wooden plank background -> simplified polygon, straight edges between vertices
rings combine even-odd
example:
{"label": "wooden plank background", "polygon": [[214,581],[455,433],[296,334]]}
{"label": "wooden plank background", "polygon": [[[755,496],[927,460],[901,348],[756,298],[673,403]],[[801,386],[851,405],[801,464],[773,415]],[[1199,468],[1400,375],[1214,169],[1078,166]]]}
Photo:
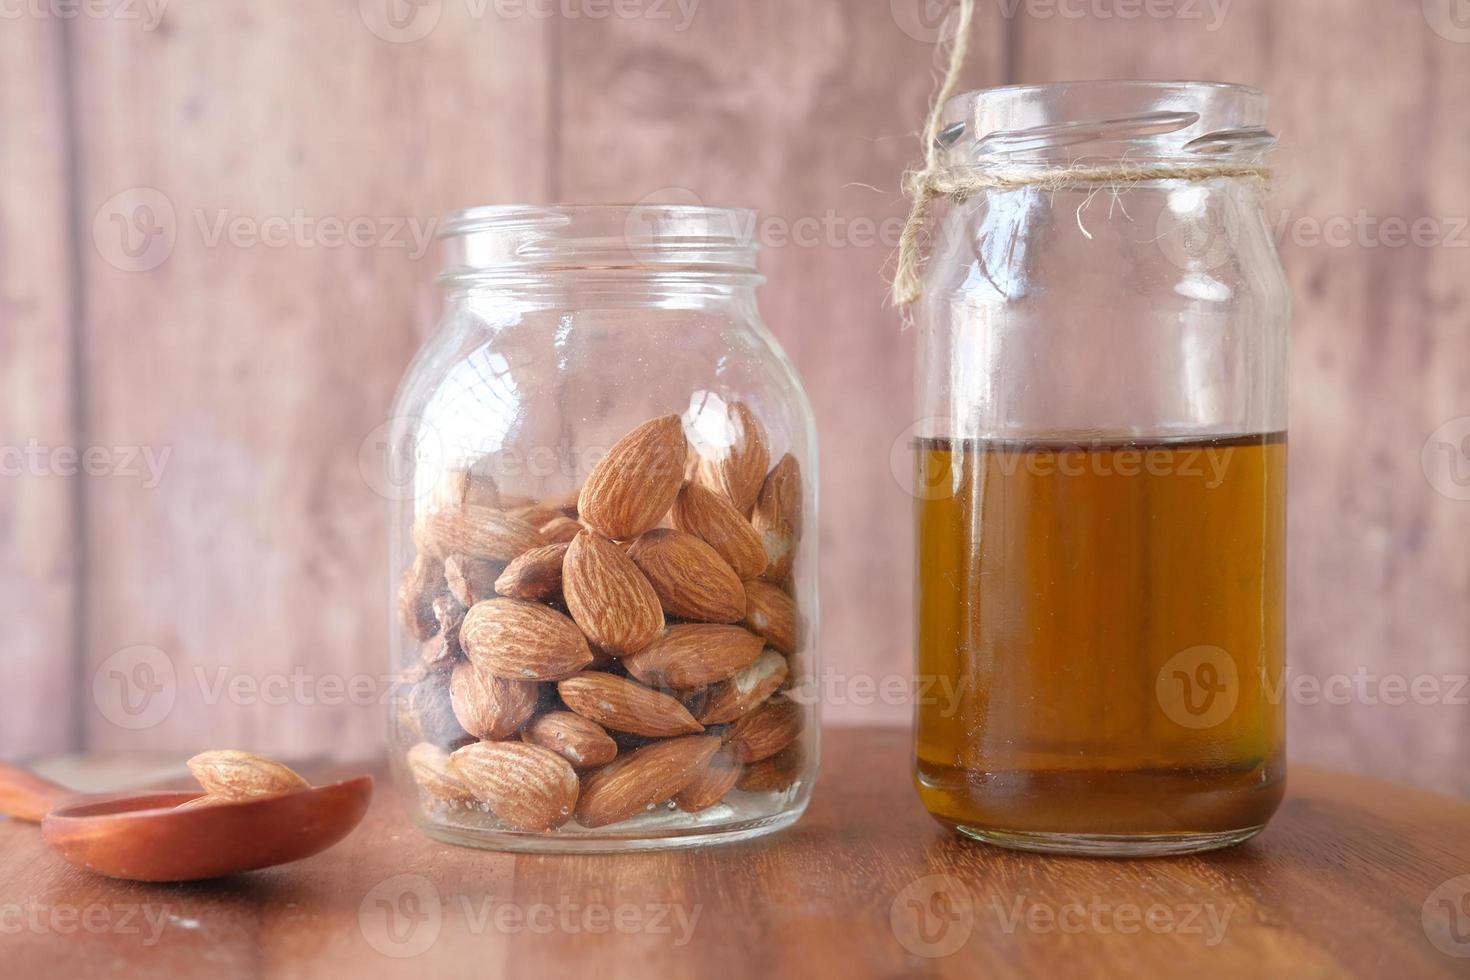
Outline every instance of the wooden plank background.
{"label": "wooden plank background", "polygon": [[[0,613],[10,628],[0,685],[27,693],[0,717],[4,756],[86,749],[188,751],[227,743],[278,752],[371,753],[382,710],[333,686],[384,671],[383,503],[358,468],[403,368],[435,319],[434,261],[393,230],[468,203],[680,199],[759,207],[767,239],[814,236],[765,249],[762,310],[808,382],[823,439],[823,656],[840,679],[909,671],[910,502],[889,468],[889,449],[911,423],[911,344],[882,295],[903,205],[896,192],[932,83],[931,0],[708,0],[640,5],[643,15],[539,15],[548,7],[471,2],[171,0],[155,26],[140,3],[106,17],[25,16],[0,22],[0,380],[0,443],[107,448],[108,475],[7,477],[0,501]],[[1291,703],[1293,756],[1469,793],[1470,692],[1456,686],[1470,668],[1470,509],[1447,470],[1424,472],[1420,451],[1440,426],[1470,414],[1470,192],[1464,94],[1470,87],[1470,38],[1435,0],[1240,0],[1139,4],[981,0],[967,86],[1096,77],[1215,78],[1265,86],[1283,142],[1272,212],[1297,300],[1293,356],[1290,651],[1295,676],[1352,685],[1346,705],[1306,692]],[[252,243],[250,232],[293,220],[366,219],[383,242],[336,247],[317,231],[279,245]],[[1370,228],[1339,245],[1312,241],[1312,231],[1357,218],[1430,221],[1438,243],[1395,247]],[[907,706],[869,702],[847,687],[829,720],[904,722]],[[1395,703],[1388,676],[1437,683],[1435,704]],[[129,446],[164,462],[159,480],[123,472]],[[154,687],[162,700],[121,702]]]}

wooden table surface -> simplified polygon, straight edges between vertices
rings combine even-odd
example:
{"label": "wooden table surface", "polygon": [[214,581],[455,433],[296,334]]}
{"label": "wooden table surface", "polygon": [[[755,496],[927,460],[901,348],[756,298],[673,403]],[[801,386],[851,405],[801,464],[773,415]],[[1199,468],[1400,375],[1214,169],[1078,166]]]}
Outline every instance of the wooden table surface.
{"label": "wooden table surface", "polygon": [[1232,850],[1194,857],[1131,861],[1055,858],[1007,852],[954,837],[923,813],[909,785],[908,736],[900,731],[838,730],[827,736],[822,776],[810,812],[793,828],[763,840],[693,851],[607,856],[522,856],[460,849],[427,840],[411,829],[397,795],[384,783],[364,826],[337,848],[297,865],[211,883],[151,887],[110,881],[75,870],[46,854],[35,827],[0,820],[0,974],[14,978],[206,976],[213,980],[241,978],[518,977],[770,977],[1243,976],[1470,977],[1470,801],[1307,767],[1296,767],[1284,807],[1262,837]]}

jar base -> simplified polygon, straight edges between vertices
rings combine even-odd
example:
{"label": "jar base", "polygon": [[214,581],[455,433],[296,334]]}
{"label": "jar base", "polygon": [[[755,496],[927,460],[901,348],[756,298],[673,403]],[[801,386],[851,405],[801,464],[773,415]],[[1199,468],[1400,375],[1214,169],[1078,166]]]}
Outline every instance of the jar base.
{"label": "jar base", "polygon": [[416,819],[416,828],[431,838],[453,845],[500,851],[528,853],[617,853],[677,849],[731,843],[753,839],[777,832],[795,823],[805,811],[804,806],[767,816],[721,825],[662,831],[656,836],[629,833],[625,836],[590,832],[580,836],[566,833],[538,834],[462,829]]}
{"label": "jar base", "polygon": [[1264,829],[1264,825],[1233,830],[1212,832],[1141,835],[1073,834],[1063,833],[1013,831],[951,824],[957,832],[972,839],[1012,850],[1091,857],[1149,857],[1190,854],[1230,847],[1248,840]]}

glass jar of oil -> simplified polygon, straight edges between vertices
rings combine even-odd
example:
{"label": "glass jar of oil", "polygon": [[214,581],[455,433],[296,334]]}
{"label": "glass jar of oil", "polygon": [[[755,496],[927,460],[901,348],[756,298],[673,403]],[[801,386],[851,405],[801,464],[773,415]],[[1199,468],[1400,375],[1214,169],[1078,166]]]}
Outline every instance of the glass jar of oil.
{"label": "glass jar of oil", "polygon": [[955,692],[917,704],[915,780],[923,803],[940,821],[983,841],[1025,849],[1097,854],[1181,853],[1235,844],[1260,832],[1280,802],[1284,786],[1284,656],[1287,289],[1266,221],[1258,166],[1273,137],[1264,129],[1265,99],[1256,89],[1205,83],[1105,82],[1006,88],[962,95],[948,103],[944,131],[948,167],[1018,172],[1101,166],[1146,174],[1075,186],[1044,180],[984,191],[948,208],[933,250],[920,307],[919,428],[915,443],[917,672],[923,689]]}

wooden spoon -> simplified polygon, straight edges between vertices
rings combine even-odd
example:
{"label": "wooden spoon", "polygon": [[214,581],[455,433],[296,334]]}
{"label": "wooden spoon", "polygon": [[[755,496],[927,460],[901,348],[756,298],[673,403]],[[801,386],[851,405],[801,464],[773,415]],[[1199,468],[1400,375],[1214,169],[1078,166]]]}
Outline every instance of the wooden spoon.
{"label": "wooden spoon", "polygon": [[190,881],[265,868],[309,857],[340,841],[363,819],[371,797],[373,781],[368,775],[280,795],[180,809],[178,805],[200,796],[199,792],[156,792],[125,794],[78,794],[23,769],[0,764],[0,812],[41,825],[45,841],[70,863],[109,877],[141,881]]}

